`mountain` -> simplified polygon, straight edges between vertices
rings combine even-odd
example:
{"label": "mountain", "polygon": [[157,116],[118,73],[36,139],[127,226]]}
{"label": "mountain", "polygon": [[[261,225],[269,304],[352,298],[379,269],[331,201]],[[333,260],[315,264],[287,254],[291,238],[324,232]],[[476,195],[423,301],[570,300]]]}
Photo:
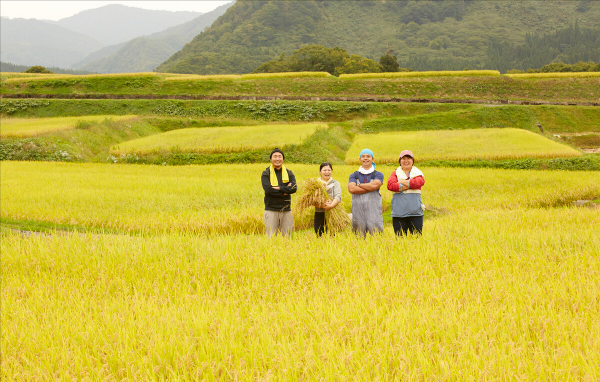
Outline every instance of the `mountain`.
{"label": "mountain", "polygon": [[108,46],[90,55],[74,66],[79,69],[104,73],[135,72],[153,71],[155,67],[168,58],[208,27],[231,6],[233,2],[219,7],[211,11],[201,15],[183,24],[171,27],[163,31],[147,36],[139,37],[122,44]]}
{"label": "mountain", "polygon": [[[24,72],[32,66],[26,65],[18,65],[7,62],[0,62],[0,72]],[[66,69],[55,67],[45,67],[50,71],[56,74],[76,74],[80,75],[89,74],[94,74],[90,72]]]}
{"label": "mountain", "polygon": [[290,54],[300,47],[313,44],[344,48],[350,53],[377,60],[390,50],[396,54],[400,65],[418,70],[454,70],[484,68],[489,61],[490,42],[494,41],[510,47],[525,44],[527,36],[549,34],[555,30],[567,28],[577,21],[582,28],[600,28],[600,1],[519,1],[431,0],[409,1],[328,1],[316,0],[294,1],[263,1],[239,0],[206,31],[196,37],[182,49],[155,69],[164,72],[210,74],[233,73],[249,73],[266,61],[278,59],[281,54]]}
{"label": "mountain", "polygon": [[79,61],[92,52],[102,47],[100,42],[88,36],[70,30],[58,25],[52,25],[45,22],[33,19],[14,19],[2,18],[0,25],[0,55],[3,62],[32,66],[37,65],[59,67],[66,68]]}
{"label": "mountain", "polygon": [[158,32],[189,21],[201,15],[201,13],[184,11],[174,12],[168,11],[148,10],[121,5],[113,4],[94,9],[83,11],[73,16],[56,21],[46,21],[69,29],[76,32],[87,35],[99,41],[104,45],[112,45],[122,43],[138,37]]}

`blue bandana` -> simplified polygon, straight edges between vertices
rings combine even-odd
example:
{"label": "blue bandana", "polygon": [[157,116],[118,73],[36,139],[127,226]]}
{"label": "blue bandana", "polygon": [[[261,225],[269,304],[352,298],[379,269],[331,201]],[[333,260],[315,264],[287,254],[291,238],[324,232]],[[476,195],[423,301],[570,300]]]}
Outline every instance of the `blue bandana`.
{"label": "blue bandana", "polygon": [[371,155],[372,158],[374,158],[374,154],[373,154],[372,150],[368,149],[364,149],[360,152],[359,159],[363,154],[367,154]]}
{"label": "blue bandana", "polygon": [[[368,149],[364,149],[360,152],[359,159],[363,154],[367,154],[370,155],[374,160],[374,155],[372,150]],[[376,165],[373,161],[373,168],[377,167],[376,166]]]}

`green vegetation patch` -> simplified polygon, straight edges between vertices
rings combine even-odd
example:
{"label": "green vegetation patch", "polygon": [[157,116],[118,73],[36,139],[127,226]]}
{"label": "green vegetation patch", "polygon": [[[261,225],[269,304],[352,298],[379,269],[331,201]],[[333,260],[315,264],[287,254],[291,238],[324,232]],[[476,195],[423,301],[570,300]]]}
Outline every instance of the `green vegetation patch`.
{"label": "green vegetation patch", "polygon": [[379,163],[398,163],[398,154],[405,149],[409,149],[413,151],[417,161],[440,160],[467,160],[482,159],[495,160],[529,158],[555,158],[580,156],[580,152],[570,147],[553,141],[531,132],[519,129],[507,128],[503,129],[477,129],[458,131],[428,131],[384,133],[372,135],[357,135],[352,145],[346,156],[346,162],[350,164],[359,164],[359,152],[366,147],[373,150],[375,154],[375,161]]}
{"label": "green vegetation patch", "polygon": [[600,148],[600,134],[583,134],[579,135],[560,136],[562,140],[570,144],[579,148],[586,149],[595,149]]}
{"label": "green vegetation patch", "polygon": [[3,139],[12,137],[21,138],[31,137],[57,131],[79,128],[81,129],[86,128],[107,118],[110,118],[116,121],[137,118],[132,115],[118,116],[99,115],[101,116],[69,117],[43,118],[7,118],[5,117],[1,119],[1,131],[0,135]]}
{"label": "green vegetation patch", "polygon": [[300,144],[309,136],[313,134],[319,128],[326,128],[326,125],[312,124],[280,125],[241,126],[233,127],[203,128],[192,128],[176,130],[123,143],[111,149],[111,154],[115,155],[132,154],[137,154],[141,155],[165,151],[201,153],[212,154],[240,152],[278,147],[282,148],[289,144]]}

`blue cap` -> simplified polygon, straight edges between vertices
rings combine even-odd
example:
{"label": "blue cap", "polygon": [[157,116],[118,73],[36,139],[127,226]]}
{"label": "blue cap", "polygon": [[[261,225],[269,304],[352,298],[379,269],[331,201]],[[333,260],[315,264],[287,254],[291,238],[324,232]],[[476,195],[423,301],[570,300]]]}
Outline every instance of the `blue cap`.
{"label": "blue cap", "polygon": [[373,154],[372,150],[368,149],[363,149],[360,153],[359,157],[360,157],[364,154],[368,154],[371,155],[372,158],[374,158],[374,154]]}

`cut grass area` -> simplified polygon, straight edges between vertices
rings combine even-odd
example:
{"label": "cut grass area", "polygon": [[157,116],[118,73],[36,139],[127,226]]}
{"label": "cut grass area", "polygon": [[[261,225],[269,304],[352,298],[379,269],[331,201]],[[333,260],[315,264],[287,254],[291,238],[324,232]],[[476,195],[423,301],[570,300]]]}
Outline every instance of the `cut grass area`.
{"label": "cut grass area", "polygon": [[415,72],[417,71],[409,72],[395,72],[373,73],[340,74],[339,79],[351,79],[374,78],[396,78],[419,77],[458,77],[493,76],[499,76],[501,72],[494,70],[466,70],[464,71],[433,71]]}
{"label": "cut grass area", "polygon": [[[263,233],[264,192],[260,184],[260,174],[268,167],[267,163],[250,165],[162,166],[57,163],[41,162],[3,162],[0,168],[0,199],[1,217],[11,222],[24,221],[130,232]],[[423,201],[429,208],[456,213],[469,210],[484,211],[496,208],[508,210],[523,208],[542,208],[569,205],[573,200],[597,198],[600,194],[600,183],[596,172],[539,171],[486,169],[440,168],[423,168],[427,184],[423,189]],[[357,166],[334,165],[333,177],[342,184],[343,196],[341,208],[349,211],[351,199],[346,187],[349,175],[356,170]],[[287,164],[299,182],[319,174],[319,165]],[[312,227],[312,217],[296,214],[296,227],[303,230]],[[392,192],[381,190],[385,209],[389,208]],[[387,179],[396,166],[378,166]],[[514,179],[531,179],[519,183]]]}
{"label": "cut grass area", "polygon": [[[594,333],[599,333],[600,289],[600,237],[597,233],[598,211],[580,208],[463,211],[426,222],[423,238],[394,238],[389,226],[383,235],[364,240],[347,233],[317,240],[312,233],[296,233],[292,239],[268,239],[262,236],[211,236],[183,235],[140,236],[59,234],[27,238],[7,231],[2,237],[2,354],[0,371],[2,380],[55,380],[65,376],[79,380],[376,380],[512,380],[517,375],[524,380],[600,380],[600,354]],[[446,197],[460,196],[461,188]]]}
{"label": "cut grass area", "polygon": [[319,128],[328,128],[325,124],[288,124],[282,125],[239,126],[233,127],[201,128],[190,128],[171,131],[122,143],[110,149],[112,155],[135,154],[142,155],[166,151],[215,154],[241,152],[262,149],[269,149],[277,147],[284,148],[290,144],[300,144]]}
{"label": "cut grass area", "polygon": [[83,129],[88,127],[105,119],[110,119],[116,121],[120,121],[137,118],[133,115],[116,116],[112,115],[99,115],[94,116],[67,117],[45,118],[18,118],[2,117],[0,121],[1,125],[0,137],[5,138],[21,138],[32,137],[58,131],[67,130],[78,128]]}
{"label": "cut grass area", "polygon": [[369,148],[374,151],[376,163],[398,163],[398,157],[400,152],[405,149],[410,149],[414,154],[417,161],[440,160],[467,160],[482,159],[495,160],[529,158],[562,158],[580,156],[582,153],[570,147],[553,141],[532,132],[511,128],[502,129],[476,129],[457,131],[444,130],[434,131],[403,132],[357,135],[351,147],[346,156],[346,162],[350,164],[359,164],[359,154],[362,149]]}

